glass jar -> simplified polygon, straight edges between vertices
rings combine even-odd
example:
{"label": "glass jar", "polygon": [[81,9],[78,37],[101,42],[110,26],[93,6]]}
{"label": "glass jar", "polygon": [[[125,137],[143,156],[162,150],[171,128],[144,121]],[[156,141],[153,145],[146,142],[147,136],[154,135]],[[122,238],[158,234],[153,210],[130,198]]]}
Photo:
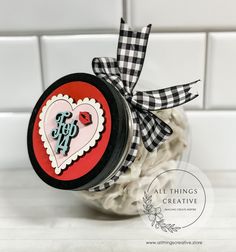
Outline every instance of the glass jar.
{"label": "glass jar", "polygon": [[188,169],[186,165],[189,160],[189,157],[191,149],[191,135],[189,131],[188,122],[184,110],[180,107],[176,107],[174,108],[162,110],[155,112],[158,117],[170,125],[173,130],[173,134],[157,149],[152,152],[148,152],[141,141],[138,147],[138,153],[136,159],[120,177],[118,181],[106,190],[99,192],[80,191],[72,193],[77,197],[79,202],[107,214],[126,216],[133,216],[141,214],[139,210],[143,204],[143,193],[150,183],[155,177],[158,174],[164,173],[159,180],[159,184],[161,188],[167,188],[172,185],[175,178],[164,172],[171,169]]}

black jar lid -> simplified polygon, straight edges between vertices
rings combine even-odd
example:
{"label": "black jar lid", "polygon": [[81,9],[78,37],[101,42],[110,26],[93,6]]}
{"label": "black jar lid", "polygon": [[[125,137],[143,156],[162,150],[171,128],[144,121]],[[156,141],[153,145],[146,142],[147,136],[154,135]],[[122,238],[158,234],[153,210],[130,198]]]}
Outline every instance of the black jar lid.
{"label": "black jar lid", "polygon": [[41,96],[33,109],[28,128],[28,134],[27,139],[29,156],[33,167],[35,171],[41,179],[49,185],[61,189],[73,189],[77,190],[88,189],[99,184],[112,174],[126,156],[124,154],[127,150],[127,143],[130,136],[130,120],[131,120],[126,101],[115,87],[96,76],[84,73],[76,73],[62,77],[47,88]]}

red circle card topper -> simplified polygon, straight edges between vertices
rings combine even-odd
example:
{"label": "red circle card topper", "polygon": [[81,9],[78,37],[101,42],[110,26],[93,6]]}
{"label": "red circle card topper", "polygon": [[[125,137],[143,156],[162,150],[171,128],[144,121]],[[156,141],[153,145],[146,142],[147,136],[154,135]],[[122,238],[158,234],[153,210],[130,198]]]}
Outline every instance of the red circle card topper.
{"label": "red circle card topper", "polygon": [[112,173],[122,157],[126,144],[128,132],[123,130],[127,127],[128,120],[127,113],[120,95],[116,89],[109,84],[94,76],[87,74],[71,74],[60,79],[50,86],[41,96],[34,109],[30,120],[28,132],[28,148],[31,161],[36,172],[46,183],[57,188],[66,189],[87,189],[100,183],[106,179]]}

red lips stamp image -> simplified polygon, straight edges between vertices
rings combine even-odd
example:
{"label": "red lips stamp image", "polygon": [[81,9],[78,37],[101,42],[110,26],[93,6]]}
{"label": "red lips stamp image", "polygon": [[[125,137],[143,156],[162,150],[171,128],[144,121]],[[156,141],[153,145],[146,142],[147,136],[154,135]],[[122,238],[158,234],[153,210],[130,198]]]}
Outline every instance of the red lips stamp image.
{"label": "red lips stamp image", "polygon": [[79,115],[79,119],[82,124],[87,125],[91,124],[92,122],[92,118],[90,113],[88,112],[80,112]]}

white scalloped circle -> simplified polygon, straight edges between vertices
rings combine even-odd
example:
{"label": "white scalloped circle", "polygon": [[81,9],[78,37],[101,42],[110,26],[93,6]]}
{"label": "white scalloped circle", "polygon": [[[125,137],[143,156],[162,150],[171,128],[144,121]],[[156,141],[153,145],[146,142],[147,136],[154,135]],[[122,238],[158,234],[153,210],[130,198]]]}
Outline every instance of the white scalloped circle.
{"label": "white scalloped circle", "polygon": [[[55,173],[58,175],[72,163],[72,161],[76,161],[78,158],[82,156],[87,152],[93,147],[95,146],[101,134],[104,129],[104,112],[99,103],[94,99],[84,98],[82,101],[81,99],[76,102],[78,103],[74,103],[73,99],[68,96],[69,95],[58,94],[57,96],[53,96],[50,100],[47,101],[45,106],[42,109],[42,111],[39,116],[40,120],[39,125],[39,133],[41,136],[41,140],[43,141],[44,147],[45,148],[51,162],[51,166],[55,169]],[[78,150],[66,159],[66,160],[62,165],[58,166],[57,167],[56,157],[50,144],[47,139],[43,122],[49,107],[58,100],[64,100],[70,104],[71,105],[72,113],[75,108],[76,108],[82,104],[87,103],[85,104],[90,104],[95,108],[99,118],[96,132],[93,136],[92,138],[82,149]]]}

